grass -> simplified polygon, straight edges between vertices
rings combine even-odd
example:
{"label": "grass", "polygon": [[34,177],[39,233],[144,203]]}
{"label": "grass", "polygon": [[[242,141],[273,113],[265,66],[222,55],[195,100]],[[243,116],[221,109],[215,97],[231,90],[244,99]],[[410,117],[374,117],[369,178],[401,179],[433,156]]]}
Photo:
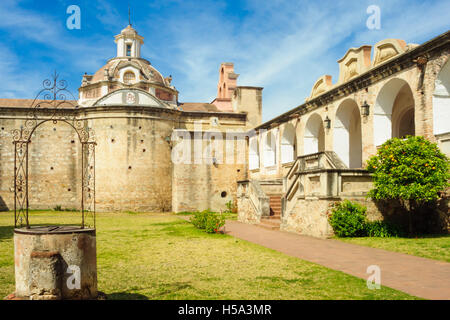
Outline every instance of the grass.
{"label": "grass", "polygon": [[[280,253],[276,251],[222,234],[207,234],[203,231],[195,229],[191,224],[172,214],[132,213],[102,213],[97,215],[98,288],[107,294],[110,299],[287,299],[416,299],[408,294],[385,287],[378,290],[369,290],[364,280]],[[13,213],[0,213],[0,298],[14,291],[13,232]],[[35,224],[71,224],[80,222],[79,214],[71,212],[46,212],[40,211],[30,213],[30,221]]]}
{"label": "grass", "polygon": [[[237,220],[237,213],[233,212],[225,211],[221,212],[216,212],[223,214],[226,220]],[[190,216],[194,214],[194,212],[185,211],[181,211],[183,212],[174,213],[175,215],[184,216]]]}
{"label": "grass", "polygon": [[415,238],[403,238],[399,237],[385,238],[370,237],[350,238],[334,238],[346,242],[355,244],[397,252],[408,254],[421,257],[443,261],[450,262],[450,235],[425,235]]}

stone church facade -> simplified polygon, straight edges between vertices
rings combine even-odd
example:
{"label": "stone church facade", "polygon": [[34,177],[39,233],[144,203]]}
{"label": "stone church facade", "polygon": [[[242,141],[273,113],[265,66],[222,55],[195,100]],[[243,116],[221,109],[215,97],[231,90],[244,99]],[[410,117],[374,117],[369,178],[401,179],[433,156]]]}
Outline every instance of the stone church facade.
{"label": "stone church facade", "polygon": [[[230,201],[237,207],[239,220],[298,233],[324,237],[332,233],[326,217],[329,203],[348,198],[368,205],[370,218],[377,219],[384,217],[383,209],[364,197],[371,186],[371,177],[364,168],[366,161],[385,140],[410,134],[421,135],[438,144],[445,154],[450,153],[450,31],[419,45],[406,43],[402,40],[388,39],[375,44],[352,48],[339,60],[339,77],[334,84],[330,75],[321,76],[314,84],[309,97],[299,106],[262,124],[262,87],[238,86],[238,76],[232,63],[221,63],[216,98],[210,103],[183,103],[178,100],[178,91],[172,84],[171,76],[165,77],[147,60],[141,57],[141,49],[144,39],[129,25],[115,38],[117,54],[94,74],[83,75],[78,99],[71,101],[77,108],[62,108],[60,112],[82,118],[95,133],[96,149],[96,211],[160,211],[223,210]],[[61,123],[46,122],[33,135],[30,146],[29,171],[30,208],[47,209],[60,205],[64,208],[78,208],[81,196],[80,183],[81,153],[75,130]],[[14,209],[14,153],[11,131],[21,127],[34,101],[25,99],[0,99],[0,209]],[[448,221],[448,206],[445,202],[439,213]],[[175,161],[174,156],[181,150],[183,161]]]}
{"label": "stone church facade", "polygon": [[[211,154],[204,151],[196,161],[177,163],[172,162],[172,151],[176,142],[172,139],[175,132],[188,133],[194,141],[207,145],[213,136],[228,131],[244,132],[261,123],[261,87],[239,87],[232,63],[223,63],[219,70],[218,97],[211,103],[182,103],[178,101],[178,92],[171,82],[171,77],[165,77],[145,59],[140,54],[144,39],[129,25],[115,39],[118,53],[93,75],[84,74],[79,92],[79,99],[64,105],[59,112],[86,120],[89,128],[95,133],[96,149],[96,211],[176,211],[214,209],[226,209],[226,203],[235,199],[237,186],[236,182],[245,178],[244,163],[211,163]],[[29,161],[29,200],[31,209],[50,209],[59,206],[70,209],[79,208],[81,196],[81,147],[74,130],[68,125],[49,121],[39,127],[31,138]],[[34,100],[22,99],[0,99],[0,208],[4,210],[14,210],[14,150],[12,131],[23,126]],[[238,144],[237,137],[232,143]]]}

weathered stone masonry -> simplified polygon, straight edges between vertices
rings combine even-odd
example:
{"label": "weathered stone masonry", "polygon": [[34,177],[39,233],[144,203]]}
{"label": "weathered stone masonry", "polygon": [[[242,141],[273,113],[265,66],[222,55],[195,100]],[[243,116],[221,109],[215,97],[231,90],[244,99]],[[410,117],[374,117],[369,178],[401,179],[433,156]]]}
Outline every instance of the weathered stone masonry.
{"label": "weathered stone masonry", "polygon": [[[239,182],[238,195],[239,217],[240,221],[268,222],[267,211],[260,210],[267,201],[264,192],[283,199],[282,211],[270,220],[272,227],[278,216],[278,224],[282,229],[315,236],[327,237],[333,234],[326,216],[330,203],[344,199],[352,199],[368,206],[370,219],[380,219],[394,212],[393,208],[381,208],[365,197],[371,186],[371,177],[364,169],[366,161],[375,154],[378,146],[391,137],[401,137],[408,134],[421,135],[432,141],[436,141],[444,153],[450,155],[450,48],[450,31],[421,45],[407,44],[403,40],[389,39],[376,43],[372,61],[370,60],[371,46],[349,49],[343,58],[339,60],[340,72],[338,83],[332,85],[331,76],[326,75],[319,78],[314,85],[310,96],[305,103],[257,127],[258,134],[249,140],[249,165],[248,180]],[[444,203],[437,214],[441,215],[444,229],[449,224],[448,204]],[[256,188],[249,188],[249,182],[260,187],[263,193],[256,197]]]}
{"label": "weathered stone masonry", "polygon": [[[260,124],[261,114],[261,88],[237,86],[237,75],[232,63],[223,63],[219,70],[218,98],[211,103],[178,103],[178,92],[172,84],[171,76],[165,77],[146,60],[140,57],[140,48],[144,39],[129,25],[116,37],[117,47],[117,56],[110,60],[93,75],[84,74],[79,92],[79,101],[69,101],[80,108],[67,108],[60,111],[70,116],[75,114],[82,120],[87,120],[88,126],[95,133],[96,149],[96,211],[178,211],[211,209],[216,210],[225,209],[228,201],[235,202],[236,182],[245,177],[244,163],[208,163],[209,156],[202,151],[200,163],[174,164],[171,158],[172,152],[177,143],[171,139],[174,131],[187,131],[193,138],[199,125],[201,141],[205,132],[218,132],[225,138],[227,130],[246,132],[250,127]],[[73,129],[64,123],[48,122],[39,127],[31,139],[30,149],[30,209],[47,209],[59,206],[78,209],[81,195],[81,146]],[[18,99],[0,99],[0,210],[13,210],[14,152],[11,131],[23,126],[34,100]],[[237,150],[237,140],[234,147],[230,150],[223,146],[223,157]]]}

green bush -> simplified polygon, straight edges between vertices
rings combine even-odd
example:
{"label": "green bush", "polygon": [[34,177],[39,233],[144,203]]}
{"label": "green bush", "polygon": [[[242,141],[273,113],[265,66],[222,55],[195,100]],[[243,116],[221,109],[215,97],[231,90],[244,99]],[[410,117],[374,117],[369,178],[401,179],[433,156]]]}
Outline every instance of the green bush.
{"label": "green bush", "polygon": [[223,214],[218,214],[214,213],[208,215],[206,221],[206,226],[205,231],[208,233],[217,233],[221,227],[225,225],[225,218]]}
{"label": "green bush", "polygon": [[219,229],[225,225],[225,215],[216,213],[209,210],[205,210],[200,212],[194,212],[192,217],[191,217],[190,221],[196,228],[204,230],[208,233],[216,233]]}
{"label": "green bush", "polygon": [[332,205],[331,213],[328,218],[330,224],[338,237],[362,237],[366,236],[373,237],[396,237],[402,234],[401,230],[392,224],[384,221],[368,221],[366,217],[366,207],[355,202],[347,200],[341,202],[337,202]]}
{"label": "green bush", "polygon": [[370,237],[397,237],[401,235],[401,231],[395,226],[391,224],[384,221],[368,221],[366,222],[365,231],[366,235]]}
{"label": "green bush", "polygon": [[417,214],[424,210],[427,205],[435,203],[440,197],[440,193],[450,186],[449,159],[441,152],[436,144],[430,142],[423,137],[419,136],[407,136],[405,139],[393,138],[385,142],[378,150],[377,154],[368,160],[368,171],[372,173],[374,187],[367,195],[376,200],[386,201],[398,199],[408,214],[409,224],[409,235],[413,234],[413,221],[412,214]]}
{"label": "green bush", "polygon": [[205,229],[206,227],[206,222],[208,214],[212,214],[213,213],[208,210],[203,210],[205,211],[195,212],[194,211],[193,215],[190,219],[190,221],[196,228],[201,229]]}
{"label": "green bush", "polygon": [[441,152],[436,144],[431,142],[420,136],[407,136],[406,139],[393,138],[385,142],[379,149],[376,155],[369,159],[367,169],[372,173],[374,184],[374,188],[369,192],[369,196],[378,200],[390,199],[411,200],[420,203],[432,201],[439,198],[439,192],[445,190],[449,185],[448,180],[450,179],[449,168],[449,162],[446,156]]}
{"label": "green bush", "polygon": [[365,235],[366,221],[366,208],[358,203],[354,203],[348,200],[345,200],[341,202],[337,202],[332,205],[331,213],[329,216],[329,222],[333,229],[335,233],[338,237],[357,237]]}

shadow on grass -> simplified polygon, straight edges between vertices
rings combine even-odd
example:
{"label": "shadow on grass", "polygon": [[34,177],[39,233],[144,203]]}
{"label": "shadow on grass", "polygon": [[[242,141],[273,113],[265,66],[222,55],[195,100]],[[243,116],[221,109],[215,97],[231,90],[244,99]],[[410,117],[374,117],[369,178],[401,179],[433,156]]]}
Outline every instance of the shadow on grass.
{"label": "shadow on grass", "polygon": [[190,284],[189,282],[176,282],[170,284],[164,285],[165,290],[162,291],[158,293],[154,294],[149,297],[152,299],[159,299],[164,298],[164,296],[172,294],[185,289],[191,289],[193,288]]}
{"label": "shadow on grass", "polygon": [[442,233],[444,234],[420,234],[416,236],[406,237],[403,238],[407,239],[416,238],[418,239],[427,238],[436,238],[449,237],[450,239],[450,234],[446,233],[448,234]]}
{"label": "shadow on grass", "polygon": [[136,293],[122,292],[117,292],[113,293],[107,294],[107,299],[110,300],[148,300],[148,297],[144,295]]}
{"label": "shadow on grass", "polygon": [[0,226],[0,240],[6,239],[10,239],[13,237],[14,231],[14,226],[10,225],[12,226]]}
{"label": "shadow on grass", "polygon": [[[168,295],[172,294],[185,289],[190,289],[193,287],[189,283],[181,282],[176,283],[168,284],[164,286],[164,290],[162,291],[148,296],[137,293],[132,293],[124,291],[125,292],[118,292],[107,294],[107,300],[140,300],[159,299],[163,298]],[[139,289],[143,291],[143,288]],[[148,289],[150,288],[145,288]]]}

